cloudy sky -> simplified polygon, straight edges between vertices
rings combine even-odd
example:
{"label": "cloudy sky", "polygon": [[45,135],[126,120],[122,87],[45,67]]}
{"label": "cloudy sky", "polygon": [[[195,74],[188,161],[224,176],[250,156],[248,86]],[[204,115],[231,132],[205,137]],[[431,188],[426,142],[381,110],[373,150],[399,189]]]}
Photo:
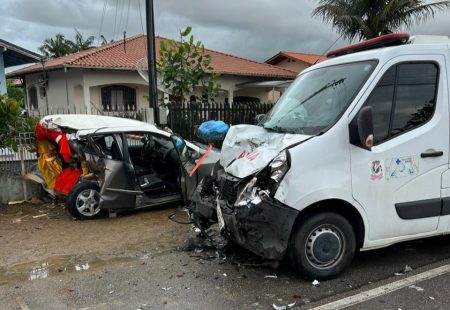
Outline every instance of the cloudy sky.
{"label": "cloudy sky", "polygon": [[[328,25],[311,17],[311,12],[318,2],[311,0],[155,0],[155,22],[156,34],[176,39],[179,29],[191,24],[197,39],[202,40],[206,47],[240,56],[262,61],[282,50],[316,53],[322,53],[339,37]],[[141,33],[145,30],[145,0],[2,0],[2,8],[0,15],[0,38],[32,50],[36,51],[45,38],[53,37],[57,33],[62,33],[73,39],[75,27],[86,36],[103,34],[108,40],[122,38],[125,30],[128,36]],[[450,35],[450,14],[441,14],[424,25],[415,27],[409,32],[417,34],[431,34]],[[341,47],[346,43],[339,40],[333,48]]]}

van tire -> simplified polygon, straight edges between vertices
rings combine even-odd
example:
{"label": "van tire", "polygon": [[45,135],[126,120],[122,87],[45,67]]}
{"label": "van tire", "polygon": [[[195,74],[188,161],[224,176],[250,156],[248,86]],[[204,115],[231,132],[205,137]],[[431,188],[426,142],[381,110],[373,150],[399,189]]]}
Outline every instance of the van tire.
{"label": "van tire", "polygon": [[298,273],[311,279],[324,279],[334,277],[340,274],[351,262],[355,253],[356,247],[356,241],[354,229],[346,218],[339,214],[331,212],[324,212],[312,215],[305,218],[297,225],[293,232],[290,243],[288,256]]}
{"label": "van tire", "polygon": [[70,192],[66,203],[66,207],[72,216],[79,220],[88,220],[98,218],[103,212],[99,207],[99,201],[100,197],[99,193],[100,189],[98,184],[91,182],[82,182],[75,185]]}

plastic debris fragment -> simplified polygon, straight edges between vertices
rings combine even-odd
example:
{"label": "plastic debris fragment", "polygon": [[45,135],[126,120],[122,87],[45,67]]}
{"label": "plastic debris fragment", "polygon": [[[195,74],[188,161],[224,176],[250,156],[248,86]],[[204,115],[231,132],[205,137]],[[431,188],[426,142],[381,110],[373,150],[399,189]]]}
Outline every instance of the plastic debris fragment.
{"label": "plastic debris fragment", "polygon": [[318,280],[314,280],[312,283],[313,286],[317,287],[321,284],[320,283]]}
{"label": "plastic debris fragment", "polygon": [[264,278],[268,278],[277,279],[277,275],[268,275],[264,276]]}

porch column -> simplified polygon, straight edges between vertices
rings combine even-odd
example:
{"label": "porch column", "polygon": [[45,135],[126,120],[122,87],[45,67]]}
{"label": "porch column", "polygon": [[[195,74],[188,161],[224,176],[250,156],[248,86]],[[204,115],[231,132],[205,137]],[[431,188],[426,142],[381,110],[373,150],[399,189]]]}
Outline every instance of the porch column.
{"label": "porch column", "polygon": [[0,95],[3,94],[5,94],[7,91],[6,85],[5,70],[4,66],[3,53],[6,50],[2,47],[0,47]]}
{"label": "porch column", "polygon": [[83,87],[83,92],[84,102],[86,109],[86,114],[92,114],[92,110],[90,94],[90,89],[89,84],[84,84]]}
{"label": "porch column", "polygon": [[231,88],[228,91],[228,101],[230,105],[230,107],[232,106],[234,98],[234,90],[235,89]]}

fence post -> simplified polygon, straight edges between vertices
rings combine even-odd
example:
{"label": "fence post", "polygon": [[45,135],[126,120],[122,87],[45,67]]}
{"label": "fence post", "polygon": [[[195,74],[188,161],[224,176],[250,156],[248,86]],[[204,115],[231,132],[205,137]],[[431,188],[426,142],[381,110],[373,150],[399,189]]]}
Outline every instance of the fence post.
{"label": "fence post", "polygon": [[23,187],[24,199],[25,201],[28,200],[27,186],[26,181],[22,178],[25,176],[26,172],[25,163],[24,144],[22,140],[22,136],[23,135],[19,134],[19,156],[21,164],[22,185]]}

